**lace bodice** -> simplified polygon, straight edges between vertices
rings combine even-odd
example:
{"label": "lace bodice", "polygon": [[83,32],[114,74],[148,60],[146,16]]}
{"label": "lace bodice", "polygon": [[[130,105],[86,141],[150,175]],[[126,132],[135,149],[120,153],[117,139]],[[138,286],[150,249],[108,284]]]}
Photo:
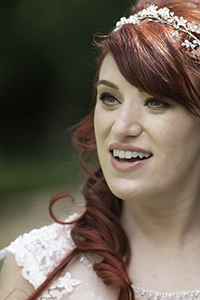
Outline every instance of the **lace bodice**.
{"label": "lace bodice", "polygon": [[[22,267],[22,275],[35,289],[44,282],[48,275],[55,267],[75,246],[70,236],[71,226],[69,225],[63,225],[55,223],[48,226],[45,226],[39,229],[35,229],[30,232],[20,236],[7,247],[0,251],[0,260],[6,257],[10,253],[14,254],[18,266]],[[39,300],[60,300],[65,294],[70,293],[70,297],[67,299],[77,300],[76,296],[73,293],[75,287],[81,284],[80,280],[73,278],[70,272],[65,272],[50,286],[48,290],[43,293]],[[92,292],[83,295],[83,299],[99,300],[103,300],[103,297],[98,297]],[[73,214],[66,220],[67,222],[71,221],[79,215]],[[86,264],[89,269],[90,266],[81,256],[80,263]]]}
{"label": "lace bodice", "polygon": [[[31,232],[20,236],[7,247],[0,251],[0,260],[12,253],[15,257],[16,262],[22,269],[22,275],[35,289],[44,282],[48,275],[69,252],[75,248],[75,246],[71,237],[71,226],[54,223],[54,224],[37,229],[32,230]],[[94,276],[96,275],[92,268],[93,264],[82,253],[76,260],[75,269],[75,276],[72,276],[70,268],[64,271],[58,279],[54,281],[52,285],[40,296],[38,300],[99,300],[115,299],[107,294],[105,294],[101,285],[102,281]],[[153,300],[166,299],[175,299],[182,300],[187,298],[190,299],[200,299],[200,290],[177,293],[161,293],[147,290],[136,287],[134,287],[136,299],[149,299]],[[73,220],[79,215],[73,213],[65,222],[69,222]],[[77,290],[82,285],[81,295]],[[82,271],[82,276],[80,281],[79,275]],[[94,294],[97,293],[104,296]],[[101,284],[97,281],[100,280]]]}

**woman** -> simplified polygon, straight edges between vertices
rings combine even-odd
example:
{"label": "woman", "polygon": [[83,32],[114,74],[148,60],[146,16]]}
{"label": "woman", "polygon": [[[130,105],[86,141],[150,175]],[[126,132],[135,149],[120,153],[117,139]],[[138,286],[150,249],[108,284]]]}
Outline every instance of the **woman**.
{"label": "woman", "polygon": [[[32,232],[19,238],[12,244],[1,252],[2,257],[8,256],[5,263],[1,279],[1,299],[50,299],[54,300],[83,299],[109,300],[114,299],[132,300],[136,297],[146,299],[200,299],[200,293],[200,158],[200,6],[199,1],[165,0],[141,0],[132,10],[130,18],[122,18],[116,26],[98,46],[101,51],[98,62],[98,68],[95,80],[95,102],[93,110],[77,127],[73,139],[74,145],[80,149],[80,163],[88,175],[82,187],[82,193],[86,201],[84,213],[69,216],[65,226],[62,222]],[[87,163],[97,152],[100,165],[94,170],[87,171]],[[55,202],[69,195],[61,194],[52,199],[50,209]]]}

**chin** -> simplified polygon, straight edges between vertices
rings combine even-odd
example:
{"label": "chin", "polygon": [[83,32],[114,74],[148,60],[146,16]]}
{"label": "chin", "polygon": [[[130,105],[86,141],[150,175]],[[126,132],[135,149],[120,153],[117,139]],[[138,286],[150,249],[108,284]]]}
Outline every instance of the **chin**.
{"label": "chin", "polygon": [[130,185],[121,183],[117,184],[118,183],[114,184],[112,182],[109,186],[110,189],[113,194],[117,197],[123,200],[128,201],[134,201],[134,199],[144,198],[144,193],[141,193],[142,189],[141,187],[135,185],[134,187],[132,182]]}

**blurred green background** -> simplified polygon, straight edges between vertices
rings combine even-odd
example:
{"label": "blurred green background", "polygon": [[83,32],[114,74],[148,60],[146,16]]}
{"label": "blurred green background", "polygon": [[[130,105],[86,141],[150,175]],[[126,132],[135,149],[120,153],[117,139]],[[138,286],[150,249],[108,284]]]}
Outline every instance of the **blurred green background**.
{"label": "blurred green background", "polygon": [[95,49],[92,45],[93,37],[96,32],[106,34],[133,3],[128,0],[89,0],[85,1],[77,0],[36,0],[32,1],[22,0],[2,0],[0,4],[0,37],[1,41],[0,54],[0,165],[0,248],[4,246],[19,233],[41,225],[50,221],[48,215],[48,203],[54,190],[65,185],[73,193],[82,181],[76,161],[72,157],[72,150],[69,137],[65,133],[66,129],[77,122],[87,114],[92,94],[92,84],[95,71]]}

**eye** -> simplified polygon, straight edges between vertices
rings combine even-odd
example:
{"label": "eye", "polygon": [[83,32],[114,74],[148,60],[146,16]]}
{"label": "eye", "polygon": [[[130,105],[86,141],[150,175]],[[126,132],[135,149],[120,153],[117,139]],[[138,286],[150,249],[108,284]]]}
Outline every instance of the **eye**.
{"label": "eye", "polygon": [[113,106],[121,103],[119,101],[116,97],[109,93],[104,93],[102,94],[101,94],[99,98],[102,102],[104,105],[109,106]]}
{"label": "eye", "polygon": [[150,98],[146,100],[145,105],[146,106],[150,108],[151,109],[164,109],[170,106],[171,105],[166,102],[157,100],[158,99],[152,98]]}

